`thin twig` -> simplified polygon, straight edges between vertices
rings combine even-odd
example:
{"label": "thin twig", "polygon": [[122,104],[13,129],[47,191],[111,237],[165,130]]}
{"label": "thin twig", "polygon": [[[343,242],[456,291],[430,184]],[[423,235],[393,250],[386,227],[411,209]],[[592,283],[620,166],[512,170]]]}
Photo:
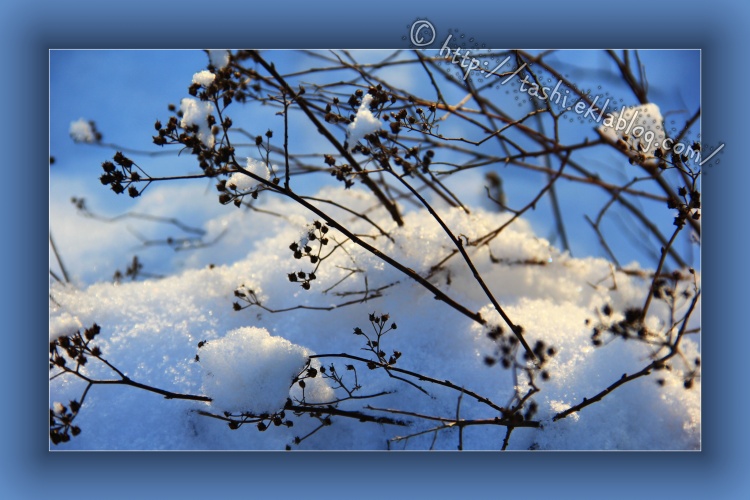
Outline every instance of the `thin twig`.
{"label": "thin twig", "polygon": [[[52,249],[64,278],[65,282],[68,283],[70,282],[69,276],[65,267],[63,263],[60,255],[54,242],[51,231],[50,230],[49,237],[50,245]],[[51,275],[56,278],[56,276],[51,272],[53,271],[49,270]]]}

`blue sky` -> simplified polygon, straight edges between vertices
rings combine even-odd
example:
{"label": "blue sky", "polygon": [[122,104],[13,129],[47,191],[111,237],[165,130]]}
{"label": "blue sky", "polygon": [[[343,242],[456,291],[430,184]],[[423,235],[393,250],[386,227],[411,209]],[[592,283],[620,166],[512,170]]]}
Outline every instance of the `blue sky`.
{"label": "blue sky", "polygon": [[[133,200],[125,196],[116,196],[99,184],[100,164],[114,153],[114,149],[73,143],[68,134],[70,123],[80,118],[95,121],[105,143],[147,151],[160,151],[151,141],[154,121],[168,119],[167,105],[185,97],[193,74],[205,68],[208,59],[204,51],[55,50],[50,52],[50,154],[56,159],[50,173],[51,206],[75,196],[84,196],[93,208],[103,214],[114,215],[133,208]],[[639,52],[648,79],[650,99],[660,107],[667,127],[677,131],[700,106],[700,50],[667,51],[654,50]],[[546,60],[580,86],[615,103],[609,109],[639,104],[630,90],[626,88],[610,58],[600,51],[559,51]],[[583,216],[594,218],[597,211],[608,199],[607,194],[589,191],[582,198],[579,184],[559,182],[557,186],[572,252],[575,256],[604,255],[595,235]],[[628,235],[630,223],[625,218],[618,229],[616,219],[608,235],[622,264],[636,260],[644,267],[655,267],[655,254],[643,252],[633,241],[639,238],[637,233]],[[526,203],[545,183],[544,176],[516,170],[501,170],[510,203],[518,206]],[[579,160],[595,171],[625,182],[630,172],[622,169],[623,157],[610,148],[603,146],[588,151]],[[254,134],[259,134],[270,128],[280,133],[281,119],[256,107],[251,110],[236,108],[231,117]],[[148,158],[148,165],[162,174],[181,174],[195,171],[195,164],[189,156],[168,155]],[[515,81],[488,91],[503,106],[524,114],[529,108],[528,96],[519,91]],[[326,64],[296,51],[273,51],[268,55],[282,72],[299,71],[311,63],[317,65]],[[545,200],[527,215],[539,236],[555,239],[551,207]],[[428,83],[415,79],[411,72],[388,69],[379,74],[429,98],[434,98],[434,92]],[[291,131],[298,152],[323,152],[315,130],[293,122]],[[572,142],[587,137],[596,140],[595,123],[572,119],[561,130],[561,137]],[[482,204],[481,171],[467,176],[469,180],[457,180],[450,186],[476,202]],[[68,243],[76,234],[72,207],[63,222],[53,208],[51,212],[51,231]],[[659,211],[655,221],[666,235],[671,231],[672,215],[660,205],[647,203],[643,209]],[[297,184],[298,188],[312,193],[333,179],[325,174],[314,178],[307,176],[306,185]],[[359,51],[352,54],[359,61],[378,61],[386,54],[376,51]],[[462,96],[461,90],[445,86],[446,100],[456,103]],[[693,266],[699,267],[699,250],[693,246]],[[691,140],[698,139],[699,121],[693,128]],[[199,225],[207,219],[199,213],[192,213]],[[314,81],[320,75],[302,76],[302,81]]]}

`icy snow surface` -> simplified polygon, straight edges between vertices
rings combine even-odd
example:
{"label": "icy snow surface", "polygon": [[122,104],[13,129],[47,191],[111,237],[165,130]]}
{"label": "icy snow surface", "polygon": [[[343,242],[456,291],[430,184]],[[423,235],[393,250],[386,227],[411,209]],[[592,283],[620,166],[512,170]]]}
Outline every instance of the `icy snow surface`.
{"label": "icy snow surface", "polygon": [[[483,361],[496,348],[485,327],[453,310],[406,276],[331,229],[319,268],[309,291],[289,279],[288,274],[314,270],[308,258],[295,259],[289,246],[307,235],[315,219],[300,206],[268,196],[263,207],[284,216],[229,210],[205,224],[208,232],[222,226],[230,230],[222,245],[237,258],[222,262],[221,245],[195,256],[193,267],[166,278],[116,284],[104,282],[81,288],[51,285],[50,338],[96,323],[102,327],[97,341],[105,359],[135,381],[176,392],[214,397],[211,403],[176,400],[126,386],[93,386],[76,421],[83,433],[54,449],[281,449],[320,426],[318,418],[286,412],[294,427],[273,426],[261,433],[253,424],[232,431],[224,422],[197,413],[230,411],[275,412],[287,399],[303,397],[299,385],[289,386],[310,355],[347,353],[370,358],[362,336],[352,334],[356,327],[373,336],[369,314],[388,314],[399,327],[383,336],[381,347],[389,356],[395,349],[403,353],[396,366],[458,385],[505,406],[515,391],[513,372]],[[533,234],[526,222],[518,220],[485,247],[469,247],[474,263],[510,317],[524,328],[529,344],[542,339],[557,350],[548,367],[551,378],[534,397],[543,429],[515,429],[508,449],[698,449],[700,445],[700,380],[689,391],[683,388],[679,361],[672,370],[653,375],[630,382],[598,402],[561,421],[551,422],[552,415],[598,393],[626,373],[634,373],[650,363],[650,348],[639,342],[615,340],[599,348],[592,347],[590,320],[596,323],[603,304],[610,304],[616,316],[629,306],[642,306],[649,281],[616,272],[606,260],[596,258],[574,259]],[[455,417],[459,401],[456,391],[414,380],[430,394],[352,360],[331,357],[314,359],[313,367],[334,367],[350,390],[359,383],[358,396],[387,393],[371,399],[343,401],[338,408],[409,420],[408,428],[338,417],[293,448],[306,449],[386,449],[388,439],[432,428],[437,423],[364,408],[392,408],[429,415]],[[423,276],[453,249],[451,242],[426,210],[407,212],[404,227],[399,229],[381,208],[367,215],[392,235],[392,241],[382,236],[366,240]],[[429,279],[449,296],[494,324],[502,323],[461,259],[454,257]],[[439,213],[456,234],[471,240],[498,227],[511,216],[475,210],[470,214],[443,208]],[[506,428],[488,425],[465,428],[463,436],[464,449],[500,449]],[[327,189],[316,196],[333,199],[362,212],[377,204],[370,195],[360,190]],[[307,402],[333,402],[347,393],[319,374],[304,390]],[[79,398],[86,384],[68,375],[50,381],[50,404]],[[464,395],[460,404],[461,418],[494,418],[498,413]],[[327,206],[331,213],[359,234],[379,235],[370,223]],[[263,307],[287,312],[271,312],[256,305],[235,312],[237,289],[251,290]],[[426,449],[432,445],[433,432],[392,444],[395,449]],[[117,379],[110,369],[93,359],[81,371],[92,378]],[[646,320],[654,328],[662,328],[670,313],[655,301]],[[457,429],[439,431],[434,448],[456,450]],[[685,338],[682,350],[688,358],[699,356],[697,338]],[[372,296],[365,302],[346,305],[368,292]],[[304,242],[316,249],[320,240]]]}

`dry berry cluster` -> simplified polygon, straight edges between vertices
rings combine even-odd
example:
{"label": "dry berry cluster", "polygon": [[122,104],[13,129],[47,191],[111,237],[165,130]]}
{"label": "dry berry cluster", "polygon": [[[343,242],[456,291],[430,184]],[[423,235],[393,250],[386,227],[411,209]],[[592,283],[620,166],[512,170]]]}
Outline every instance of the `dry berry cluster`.
{"label": "dry berry cluster", "polygon": [[[49,350],[50,356],[49,367],[51,372],[55,371],[57,375],[67,372],[79,374],[81,368],[87,364],[90,357],[101,359],[101,349],[92,343],[101,332],[99,325],[93,324],[92,326],[68,336],[62,336],[51,342]],[[76,436],[81,433],[81,429],[73,423],[80,410],[87,391],[86,390],[80,400],[71,400],[67,407],[57,402],[50,410],[50,440],[54,444],[70,441],[71,436]]]}
{"label": "dry berry cluster", "polygon": [[148,176],[144,179],[139,172],[140,168],[131,160],[123,155],[120,151],[113,156],[114,163],[108,161],[102,162],[102,168],[105,172],[100,176],[100,180],[103,185],[109,185],[116,194],[120,194],[127,190],[129,196],[134,198],[140,196],[145,187],[140,190],[136,187],[141,180],[148,180]]}
{"label": "dry berry cluster", "polygon": [[316,273],[322,261],[326,256],[322,254],[324,247],[328,246],[329,240],[328,236],[329,227],[319,221],[314,221],[310,228],[300,240],[290,244],[289,248],[293,253],[293,257],[297,260],[306,259],[314,266],[313,270],[306,272],[301,270],[296,272],[289,273],[287,277],[290,282],[298,282],[304,290],[309,290],[311,286],[311,282],[316,279]]}

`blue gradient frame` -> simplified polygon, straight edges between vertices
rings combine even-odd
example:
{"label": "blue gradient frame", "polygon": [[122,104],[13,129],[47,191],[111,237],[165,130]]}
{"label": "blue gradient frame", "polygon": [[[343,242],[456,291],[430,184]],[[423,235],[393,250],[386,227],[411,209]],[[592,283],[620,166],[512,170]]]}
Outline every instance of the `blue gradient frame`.
{"label": "blue gradient frame", "polygon": [[[12,498],[41,498],[45,495],[118,498],[270,493],[284,496],[355,495],[359,498],[390,496],[420,497],[437,492],[442,496],[506,495],[516,493],[630,498],[645,492],[650,496],[728,498],[750,490],[746,465],[748,437],[745,362],[750,345],[741,319],[748,302],[740,287],[749,281],[744,257],[747,240],[742,204],[750,172],[738,158],[747,141],[741,134],[748,70],[744,63],[748,17],[743,5],[724,0],[709,2],[561,2],[545,0],[491,7],[476,2],[447,9],[431,2],[324,5],[319,2],[249,3],[227,7],[224,15],[218,2],[145,2],[138,0],[118,3],[11,1],[0,17],[5,72],[0,80],[6,105],[2,126],[6,142],[3,166],[10,179],[0,202],[3,225],[11,235],[1,247],[9,279],[3,279],[4,358],[2,363],[5,402],[2,417],[4,467],[0,468],[1,488]],[[44,266],[48,217],[42,193],[48,154],[40,138],[47,136],[48,48],[181,48],[224,47],[291,48],[407,48],[408,27],[416,18],[428,18],[434,25],[459,28],[490,46],[534,48],[699,48],[703,50],[703,144],[727,143],[718,164],[708,169],[704,180],[703,297],[703,451],[699,453],[541,453],[397,454],[375,453],[173,453],[168,456],[151,453],[48,453],[46,373],[42,357],[47,349],[43,330],[48,278]]]}

